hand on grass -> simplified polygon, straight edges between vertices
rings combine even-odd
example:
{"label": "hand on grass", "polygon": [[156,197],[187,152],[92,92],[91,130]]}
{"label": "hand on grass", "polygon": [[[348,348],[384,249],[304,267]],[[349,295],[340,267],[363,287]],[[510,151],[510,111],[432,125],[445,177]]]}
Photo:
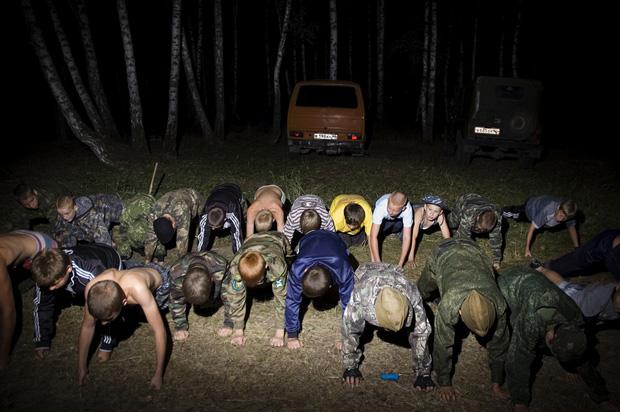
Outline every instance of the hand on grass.
{"label": "hand on grass", "polygon": [[111,357],[112,352],[110,351],[104,351],[98,350],[97,357],[98,362],[103,363],[107,362]]}
{"label": "hand on grass", "polygon": [[47,355],[50,349],[44,348],[40,349],[35,349],[35,355],[36,359],[40,360],[44,360]]}
{"label": "hand on grass", "polygon": [[78,385],[83,385],[88,376],[88,369],[78,369],[78,374],[77,379],[78,381]]}
{"label": "hand on grass", "polygon": [[163,377],[156,374],[157,375],[154,375],[150,382],[150,388],[157,390],[160,390],[163,382]]}
{"label": "hand on grass", "polygon": [[349,368],[344,370],[343,377],[343,382],[351,387],[358,387],[363,379],[363,376],[357,367],[354,368]]}
{"label": "hand on grass", "polygon": [[233,333],[233,329],[229,327],[223,327],[219,329],[218,330],[217,332],[218,336],[225,337],[229,336]]}
{"label": "hand on grass", "polygon": [[246,338],[244,335],[244,333],[243,329],[238,329],[240,330],[235,330],[234,333],[232,340],[231,338],[231,343],[235,346],[242,346],[245,344]]}
{"label": "hand on grass", "polygon": [[502,386],[496,383],[492,383],[492,392],[494,396],[498,399],[502,400],[506,400],[510,399],[510,395],[509,391],[501,387]]}

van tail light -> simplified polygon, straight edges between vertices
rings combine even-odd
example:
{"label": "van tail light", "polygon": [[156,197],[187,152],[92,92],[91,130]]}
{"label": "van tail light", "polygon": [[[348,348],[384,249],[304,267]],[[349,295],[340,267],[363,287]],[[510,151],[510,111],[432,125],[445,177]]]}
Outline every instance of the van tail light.
{"label": "van tail light", "polygon": [[303,132],[299,131],[293,131],[289,132],[289,134],[290,137],[302,138],[303,136]]}
{"label": "van tail light", "polygon": [[361,140],[361,134],[357,133],[350,133],[347,135],[348,139],[353,140]]}

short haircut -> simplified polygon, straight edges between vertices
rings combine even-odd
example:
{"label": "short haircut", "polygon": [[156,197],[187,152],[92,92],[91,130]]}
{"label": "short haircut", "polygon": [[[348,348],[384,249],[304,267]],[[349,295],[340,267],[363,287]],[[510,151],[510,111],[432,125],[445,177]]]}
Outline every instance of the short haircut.
{"label": "short haircut", "polygon": [[41,251],[34,257],[31,270],[34,282],[40,287],[45,288],[52,286],[62,278],[65,274],[66,269],[71,263],[70,257],[60,249],[46,249]]}
{"label": "short haircut", "polygon": [[255,251],[247,251],[242,254],[238,266],[239,273],[246,286],[251,288],[259,284],[265,275],[266,269],[266,263],[262,255]]}
{"label": "short haircut", "polygon": [[407,202],[407,197],[404,193],[400,192],[396,191],[398,192],[393,192],[390,194],[388,203],[393,206],[400,207],[404,206]]}
{"label": "short haircut", "polygon": [[201,305],[207,302],[210,298],[213,287],[212,276],[207,267],[200,262],[196,262],[189,265],[185,276],[182,283],[182,290],[186,301],[191,304],[196,305]]}
{"label": "short haircut", "polygon": [[308,268],[302,277],[301,283],[303,292],[307,297],[312,298],[323,296],[329,289],[332,284],[332,278],[329,270],[322,265],[318,264],[314,264]]}
{"label": "short haircut", "polygon": [[258,212],[255,218],[255,223],[254,221],[256,232],[262,232],[270,230],[273,224],[274,218],[271,212],[267,209],[263,209]]}
{"label": "short haircut", "polygon": [[576,202],[572,200],[569,199],[562,202],[559,208],[566,216],[568,218],[569,218],[573,217],[576,213],[578,208]]}
{"label": "short haircut", "polygon": [[73,208],[75,205],[74,199],[72,196],[68,195],[62,195],[57,198],[56,203],[56,208],[59,209],[66,209]]}
{"label": "short haircut", "polygon": [[207,219],[208,225],[212,228],[220,228],[223,226],[225,219],[225,214],[222,208],[218,207],[215,207],[209,210]]}
{"label": "short haircut", "polygon": [[308,209],[304,210],[300,217],[300,230],[303,235],[311,231],[320,229],[322,221],[320,216],[315,209]]}
{"label": "short haircut", "polygon": [[476,219],[476,225],[479,231],[483,232],[487,232],[493,229],[497,222],[497,217],[494,211],[490,210],[486,210],[479,214]]}
{"label": "short haircut", "polygon": [[87,305],[89,313],[96,319],[102,321],[111,321],[121,312],[125,295],[122,289],[118,283],[112,280],[104,280],[94,284],[90,289],[87,298]]}
{"label": "short haircut", "polygon": [[344,211],[344,216],[346,224],[351,227],[361,227],[365,219],[365,212],[362,206],[356,203],[350,203],[345,206]]}
{"label": "short haircut", "polygon": [[20,183],[14,188],[13,193],[14,197],[18,200],[24,200],[30,196],[34,194],[34,189],[28,185],[24,183]]}

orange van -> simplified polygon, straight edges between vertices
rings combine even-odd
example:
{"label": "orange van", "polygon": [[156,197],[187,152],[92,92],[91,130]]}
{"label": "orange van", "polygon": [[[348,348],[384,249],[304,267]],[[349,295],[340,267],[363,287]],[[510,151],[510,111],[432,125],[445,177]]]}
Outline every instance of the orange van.
{"label": "orange van", "polygon": [[295,86],[289,104],[287,122],[287,130],[289,153],[304,153],[314,150],[331,154],[347,152],[357,155],[363,155],[366,144],[365,111],[363,98],[360,86],[356,83],[348,81],[332,80],[299,81]]}

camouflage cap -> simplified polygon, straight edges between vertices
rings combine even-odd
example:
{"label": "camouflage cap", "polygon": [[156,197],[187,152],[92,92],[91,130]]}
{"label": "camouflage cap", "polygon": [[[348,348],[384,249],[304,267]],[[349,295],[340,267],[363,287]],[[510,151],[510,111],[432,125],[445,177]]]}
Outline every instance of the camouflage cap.
{"label": "camouflage cap", "polygon": [[583,356],[587,347],[587,339],[583,329],[572,325],[560,325],[556,330],[555,337],[550,348],[552,352],[560,362],[569,362],[577,360]]}
{"label": "camouflage cap", "polygon": [[446,206],[442,198],[436,195],[430,194],[426,194],[426,195],[422,197],[422,201],[426,204],[430,204],[438,206],[442,209],[446,209]]}
{"label": "camouflage cap", "polygon": [[160,217],[153,222],[153,228],[156,235],[159,241],[164,245],[170,242],[173,238],[175,233],[175,229],[173,227],[172,222],[168,219],[164,217]]}
{"label": "camouflage cap", "polygon": [[472,290],[465,299],[461,307],[460,314],[463,321],[468,328],[477,335],[482,337],[486,335],[493,325],[495,321],[496,315],[494,304],[486,297],[475,290]]}
{"label": "camouflage cap", "polygon": [[375,303],[376,318],[379,326],[392,331],[397,331],[402,328],[407,318],[409,309],[409,302],[404,294],[391,287],[384,287],[377,296]]}

